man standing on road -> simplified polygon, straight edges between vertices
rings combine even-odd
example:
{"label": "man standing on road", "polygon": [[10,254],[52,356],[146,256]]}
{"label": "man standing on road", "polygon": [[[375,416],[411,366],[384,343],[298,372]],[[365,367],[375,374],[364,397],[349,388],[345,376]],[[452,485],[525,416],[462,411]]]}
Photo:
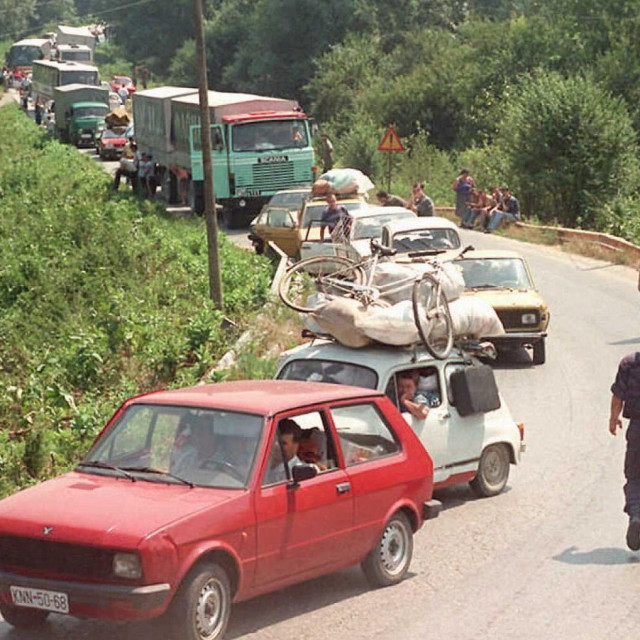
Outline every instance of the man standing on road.
{"label": "man standing on road", "polygon": [[[321,213],[320,239],[321,243],[324,239],[325,229],[327,226],[334,242],[339,241],[348,242],[350,233],[351,217],[347,208],[343,205],[339,205],[335,194],[331,194],[326,197],[327,206]],[[339,239],[334,239],[334,232],[338,231],[343,232],[339,234],[346,237]]]}
{"label": "man standing on road", "polygon": [[640,550],[640,351],[623,358],[619,364],[617,375],[611,389],[612,393],[609,426],[610,433],[615,436],[622,425],[619,414],[630,420],[626,435],[627,446],[625,455],[624,470],[626,481],[624,488],[625,500],[625,506],[624,511],[629,515],[629,522],[626,537],[626,541],[629,548],[634,551]]}
{"label": "man standing on road", "polygon": [[327,134],[323,133],[321,136],[321,153],[323,164],[323,173],[325,173],[333,168],[333,145]]}

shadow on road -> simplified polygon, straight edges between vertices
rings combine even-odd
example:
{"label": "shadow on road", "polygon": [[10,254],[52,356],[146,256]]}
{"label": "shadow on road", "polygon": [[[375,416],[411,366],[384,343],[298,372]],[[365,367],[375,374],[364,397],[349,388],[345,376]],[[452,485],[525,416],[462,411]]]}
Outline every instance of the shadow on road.
{"label": "shadow on road", "polygon": [[[294,625],[298,616],[356,597],[371,590],[359,566],[345,570],[286,588],[233,606],[229,626],[225,636],[226,640],[238,639],[249,634],[253,634],[280,622],[290,620]],[[10,627],[5,623],[0,623],[0,637],[10,640],[114,640],[168,640],[167,626],[162,619],[145,622],[111,623],[100,621],[81,620],[53,614],[42,628],[19,631]],[[407,580],[416,574],[408,573]]]}
{"label": "shadow on road", "polygon": [[[435,490],[434,497],[442,502],[442,511],[445,511],[462,506],[469,502],[473,502],[482,499],[477,497],[472,491],[469,485],[467,483],[456,485]],[[512,487],[508,486],[498,495],[491,498],[491,500],[498,500],[501,496],[510,492]]]}
{"label": "shadow on road", "polygon": [[640,337],[635,337],[637,338],[630,338],[622,340],[607,343],[607,344],[612,346],[617,345],[636,344],[640,343]]}
{"label": "shadow on road", "polygon": [[534,366],[532,362],[531,353],[524,347],[516,348],[499,351],[497,359],[492,363],[490,363],[494,369],[506,370],[530,368]]}
{"label": "shadow on road", "polygon": [[561,553],[553,557],[554,560],[569,564],[580,565],[622,565],[636,563],[640,563],[640,557],[622,548],[598,548],[583,552],[578,552],[576,546],[571,546]]}
{"label": "shadow on road", "polygon": [[270,626],[289,619],[295,624],[296,617],[358,596],[370,590],[362,572],[357,566],[350,569],[299,584],[234,606],[232,610],[230,624],[225,637],[229,640],[239,638],[247,634],[252,634]]}

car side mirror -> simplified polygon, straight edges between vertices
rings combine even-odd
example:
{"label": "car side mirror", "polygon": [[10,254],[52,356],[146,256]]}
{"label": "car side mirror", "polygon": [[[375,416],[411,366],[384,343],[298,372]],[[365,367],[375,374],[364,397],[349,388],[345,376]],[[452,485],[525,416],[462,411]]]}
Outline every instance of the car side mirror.
{"label": "car side mirror", "polygon": [[293,466],[292,471],[292,477],[293,481],[296,485],[305,480],[308,480],[317,476],[318,471],[316,467],[312,465],[304,464],[298,464]]}
{"label": "car side mirror", "polygon": [[465,416],[492,411],[500,408],[501,402],[493,370],[489,365],[475,365],[466,367],[451,374],[450,380],[453,403],[460,415]]}

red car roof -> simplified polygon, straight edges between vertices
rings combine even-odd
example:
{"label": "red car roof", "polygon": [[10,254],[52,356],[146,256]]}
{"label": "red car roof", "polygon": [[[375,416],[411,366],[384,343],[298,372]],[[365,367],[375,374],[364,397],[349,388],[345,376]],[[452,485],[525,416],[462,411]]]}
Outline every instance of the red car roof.
{"label": "red car roof", "polygon": [[132,399],[132,403],[145,403],[196,406],[240,411],[264,415],[268,415],[313,404],[364,397],[374,397],[384,395],[378,391],[336,384],[279,380],[249,380],[197,386],[179,389],[152,392]]}

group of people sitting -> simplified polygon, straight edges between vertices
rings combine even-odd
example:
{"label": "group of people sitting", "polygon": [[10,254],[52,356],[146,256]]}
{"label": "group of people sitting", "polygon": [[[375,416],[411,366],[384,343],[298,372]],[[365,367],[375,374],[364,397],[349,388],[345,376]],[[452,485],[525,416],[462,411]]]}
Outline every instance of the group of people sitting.
{"label": "group of people sitting", "polygon": [[405,200],[399,196],[390,194],[384,190],[379,190],[375,195],[382,206],[394,206],[403,207],[411,210],[421,217],[435,216],[435,206],[433,200],[425,193],[425,184],[420,182],[415,182],[412,187],[412,194]]}
{"label": "group of people sitting", "polygon": [[115,173],[113,186],[115,190],[119,189],[120,183],[123,175],[131,186],[134,193],[138,193],[142,198],[152,198],[155,194],[158,183],[156,175],[156,167],[152,155],[148,153],[141,153],[138,149],[137,144],[134,138],[130,137],[125,145],[123,156],[120,161],[120,165]]}
{"label": "group of people sitting", "polygon": [[497,229],[503,221],[513,222],[521,219],[519,204],[517,199],[506,185],[501,188],[492,187],[488,192],[481,188],[472,187],[461,219],[460,226],[467,229],[475,229],[489,233]]}

